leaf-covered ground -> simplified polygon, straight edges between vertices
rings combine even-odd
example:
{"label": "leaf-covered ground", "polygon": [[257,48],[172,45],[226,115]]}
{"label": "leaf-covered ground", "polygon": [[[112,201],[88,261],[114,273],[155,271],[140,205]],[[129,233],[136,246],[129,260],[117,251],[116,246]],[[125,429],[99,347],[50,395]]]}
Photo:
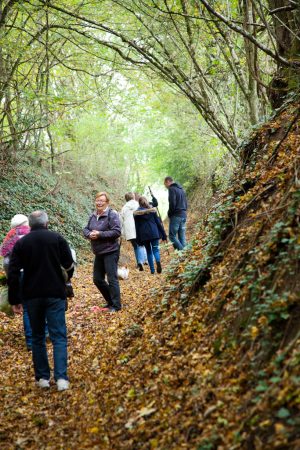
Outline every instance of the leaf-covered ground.
{"label": "leaf-covered ground", "polygon": [[[143,328],[139,324],[152,308],[149,298],[151,288],[160,287],[165,274],[151,276],[147,265],[144,272],[139,272],[130,261],[130,278],[121,282],[123,310],[117,314],[109,314],[97,311],[104,303],[102,297],[92,283],[92,262],[80,266],[73,281],[76,297],[70,301],[67,316],[69,347],[69,375],[72,389],[62,393],[57,392],[54,381],[50,390],[46,391],[37,388],[34,382],[31,355],[26,349],[23,334],[22,321],[21,317],[9,318],[0,312],[0,359],[1,363],[0,382],[0,449],[44,449],[120,448],[120,438],[131,426],[153,414],[157,408],[152,404],[143,404],[142,400],[138,402],[138,408],[132,416],[131,403],[139,396],[126,373],[133,371],[128,365],[126,349],[139,336],[143,335]],[[131,246],[124,245],[121,252],[128,255],[132,253]],[[165,251],[164,264],[169,257]],[[48,349],[51,354],[51,344],[48,342]]]}
{"label": "leaf-covered ground", "polygon": [[217,204],[197,230],[190,249],[181,254],[163,252],[164,274],[152,276],[148,272],[140,273],[131,265],[130,279],[122,283],[124,309],[121,313],[109,316],[98,312],[96,307],[102,300],[91,282],[91,264],[81,266],[75,283],[76,297],[70,304],[68,315],[71,390],[59,394],[53,386],[48,393],[34,387],[30,356],[25,352],[20,320],[11,320],[1,315],[0,449],[95,449],[158,450],[181,449],[210,450],[298,450],[300,446],[300,241],[300,113],[299,102],[282,109],[270,121],[254,133],[249,144],[244,147],[243,165],[227,192],[220,196]]}

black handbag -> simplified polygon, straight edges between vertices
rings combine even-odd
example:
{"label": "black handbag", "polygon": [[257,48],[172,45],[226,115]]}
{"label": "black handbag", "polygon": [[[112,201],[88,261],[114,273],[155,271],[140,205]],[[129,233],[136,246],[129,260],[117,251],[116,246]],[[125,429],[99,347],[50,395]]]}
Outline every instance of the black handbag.
{"label": "black handbag", "polygon": [[74,293],[72,285],[70,282],[67,282],[65,285],[66,293],[66,297],[68,298],[72,298],[74,297]]}

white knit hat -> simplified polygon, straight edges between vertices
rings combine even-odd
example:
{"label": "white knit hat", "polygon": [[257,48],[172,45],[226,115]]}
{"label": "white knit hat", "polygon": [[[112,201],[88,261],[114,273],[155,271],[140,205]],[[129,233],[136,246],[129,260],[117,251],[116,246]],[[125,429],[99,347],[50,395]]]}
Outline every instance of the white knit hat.
{"label": "white knit hat", "polygon": [[26,216],[22,214],[16,214],[11,220],[11,228],[16,228],[17,226],[24,225],[28,225],[28,220],[27,216]]}

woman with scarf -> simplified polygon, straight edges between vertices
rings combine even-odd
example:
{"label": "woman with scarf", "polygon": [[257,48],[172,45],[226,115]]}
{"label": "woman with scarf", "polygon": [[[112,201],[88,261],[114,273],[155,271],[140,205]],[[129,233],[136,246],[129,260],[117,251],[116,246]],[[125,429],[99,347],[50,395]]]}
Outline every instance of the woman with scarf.
{"label": "woman with scarf", "polygon": [[[3,263],[3,267],[7,275],[8,268],[10,255],[11,255],[13,248],[17,241],[30,232],[30,228],[28,223],[28,219],[25,215],[21,214],[16,214],[11,220],[11,228],[5,237],[2,244],[0,248],[0,255],[4,257]],[[32,332],[29,319],[28,312],[26,307],[23,303],[23,322],[26,345],[29,352],[32,348]],[[22,273],[20,273],[20,277],[22,277]]]}

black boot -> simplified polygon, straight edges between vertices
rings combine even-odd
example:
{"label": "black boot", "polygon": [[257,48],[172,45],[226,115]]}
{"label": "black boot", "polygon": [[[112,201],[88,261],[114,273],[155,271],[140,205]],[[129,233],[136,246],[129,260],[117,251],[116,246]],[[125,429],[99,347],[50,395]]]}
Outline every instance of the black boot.
{"label": "black boot", "polygon": [[157,269],[157,273],[161,273],[162,271],[161,263],[159,262],[156,263]]}

